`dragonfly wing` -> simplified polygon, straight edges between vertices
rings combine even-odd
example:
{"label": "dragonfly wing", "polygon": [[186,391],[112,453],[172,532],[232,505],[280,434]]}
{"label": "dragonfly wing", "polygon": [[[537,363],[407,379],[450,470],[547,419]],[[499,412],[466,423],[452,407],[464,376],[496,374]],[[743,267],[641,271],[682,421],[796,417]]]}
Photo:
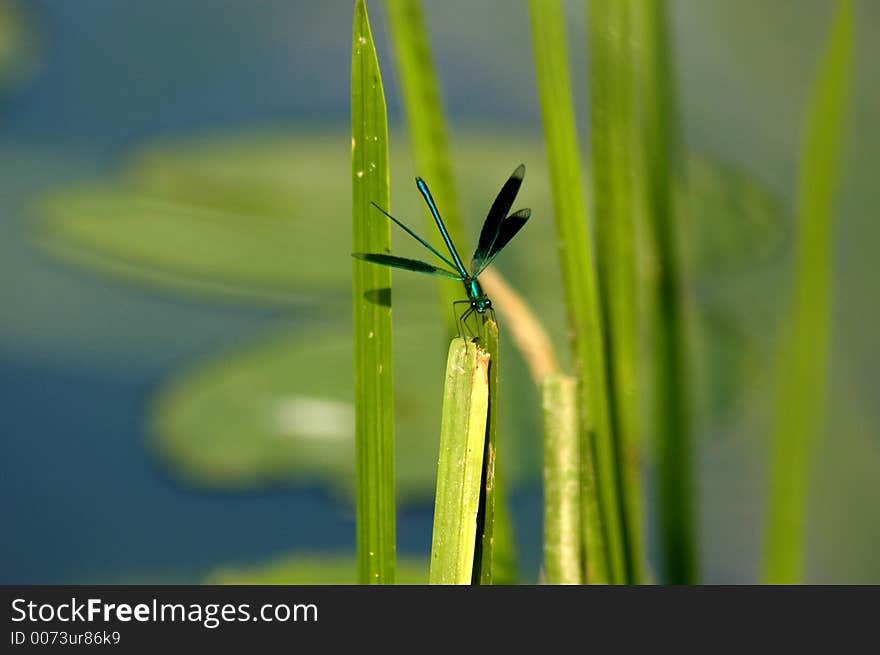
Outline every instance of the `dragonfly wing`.
{"label": "dragonfly wing", "polygon": [[529,220],[531,213],[530,209],[522,209],[508,216],[502,223],[499,229],[497,238],[486,258],[478,264],[473,275],[476,276],[492,263],[495,258],[501,251],[526,223]]}
{"label": "dragonfly wing", "polygon": [[488,213],[480,234],[479,241],[472,260],[472,270],[478,269],[482,263],[488,260],[494,245],[499,236],[499,232],[521,186],[525,171],[525,167],[521,164],[512,174],[502,187]]}
{"label": "dragonfly wing", "polygon": [[425,240],[408,227],[377,204],[371,201],[371,204],[388,218],[404,230],[408,234],[437,256],[446,264],[453,268],[457,268],[454,264],[445,257]]}
{"label": "dragonfly wing", "polygon": [[410,259],[387,254],[369,253],[353,253],[352,256],[359,259],[378,264],[401,269],[433,275],[447,277],[458,280],[462,279],[461,275],[432,265],[418,260]]}

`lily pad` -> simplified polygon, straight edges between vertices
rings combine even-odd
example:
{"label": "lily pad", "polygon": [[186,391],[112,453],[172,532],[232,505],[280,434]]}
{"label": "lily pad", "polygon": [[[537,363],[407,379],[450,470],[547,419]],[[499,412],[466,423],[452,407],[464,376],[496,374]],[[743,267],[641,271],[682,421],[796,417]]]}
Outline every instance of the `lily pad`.
{"label": "lily pad", "polygon": [[766,364],[772,357],[779,298],[782,293],[790,242],[788,215],[780,201],[763,184],[733,168],[692,156],[688,164],[688,186],[681,191],[682,223],[681,235],[686,261],[686,283],[694,310],[693,355],[700,383],[695,391],[701,406],[700,421],[705,424],[723,424],[744,398],[743,390],[755,385],[765,373]]}
{"label": "lily pad", "polygon": [[[206,584],[235,585],[353,585],[358,583],[356,558],[352,555],[316,555],[294,554],[260,565],[245,567],[226,567],[220,568],[210,574],[205,581]],[[426,585],[428,580],[428,561],[412,557],[399,557],[396,566],[396,584],[409,585]]]}
{"label": "lily pad", "polygon": [[[350,334],[337,332],[289,336],[267,341],[249,350],[217,360],[179,378],[160,393],[153,406],[155,447],[167,464],[190,483],[227,489],[287,485],[320,484],[343,496],[354,497],[354,412],[352,402],[352,355]],[[398,493],[402,499],[428,498],[433,493],[444,357],[444,340],[438,328],[429,328],[396,335],[396,412]],[[439,362],[439,368],[427,363]]]}
{"label": "lily pad", "polygon": [[70,189],[53,194],[41,203],[39,211],[50,219],[42,224],[38,236],[43,245],[60,256],[116,275],[179,289],[185,289],[255,300],[288,303],[307,298],[324,297],[335,290],[342,296],[350,270],[348,251],[342,239],[316,220],[301,220],[293,215],[285,219],[277,216],[239,214],[206,206],[188,204],[145,193],[141,189],[112,185],[97,185]]}
{"label": "lily pad", "polygon": [[790,234],[787,214],[778,198],[765,186],[752,177],[735,168],[694,155],[688,161],[686,186],[680,190],[679,201],[684,209],[682,235],[695,284],[711,285],[717,277],[725,275],[739,275],[746,269],[770,263],[786,252]]}
{"label": "lily pad", "polygon": [[[177,145],[158,144],[135,152],[124,165],[120,176],[88,185],[57,190],[42,196],[36,208],[42,219],[36,232],[39,245],[74,263],[176,292],[196,292],[241,300],[287,304],[302,301],[320,303],[348,301],[351,266],[350,191],[343,181],[350,177],[349,143],[338,137],[278,134],[204,139]],[[536,163],[542,160],[535,141],[516,152],[502,141],[481,140],[467,144],[468,165],[462,173],[463,197],[473,200],[474,238],[492,197],[486,192],[496,187],[527,152]],[[405,148],[395,148],[394,212],[432,240],[440,239],[424,219],[424,208],[413,184]],[[541,165],[534,165],[529,200],[549,204],[548,187]],[[395,293],[423,297],[427,285],[408,276],[395,277]],[[395,251],[424,259],[425,251],[400,231],[395,231]],[[554,248],[552,221],[545,221],[530,231],[552,252]],[[558,271],[545,269],[536,282],[558,288]],[[515,269],[516,258],[507,256],[508,268]]]}

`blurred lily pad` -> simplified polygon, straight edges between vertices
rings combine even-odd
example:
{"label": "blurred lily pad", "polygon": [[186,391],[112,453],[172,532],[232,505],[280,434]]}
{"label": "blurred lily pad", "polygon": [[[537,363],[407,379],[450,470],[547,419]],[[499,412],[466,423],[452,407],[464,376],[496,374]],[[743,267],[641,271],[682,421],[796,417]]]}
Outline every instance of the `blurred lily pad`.
{"label": "blurred lily pad", "polygon": [[39,237],[43,245],[62,257],[112,274],[167,286],[254,300],[287,303],[336,291],[343,296],[350,267],[348,251],[338,231],[328,231],[320,220],[262,215],[245,215],[201,205],[186,204],[122,186],[99,185],[66,190],[45,198],[39,209],[50,219],[41,225]]}
{"label": "blurred lily pad", "polygon": [[683,241],[696,284],[711,284],[717,276],[741,274],[744,269],[771,262],[786,249],[789,235],[787,216],[778,198],[765,186],[752,177],[734,168],[694,155],[689,158],[687,169],[687,185],[680,190],[679,201],[684,209]]}
{"label": "blurred lily pad", "polygon": [[[249,567],[226,567],[220,568],[210,574],[205,581],[206,584],[235,585],[353,585],[358,583],[356,558],[352,555],[291,555],[260,565]],[[426,585],[428,580],[428,561],[411,557],[399,557],[396,566],[396,584],[409,585]]]}
{"label": "blurred lily pad", "polygon": [[[174,381],[158,395],[152,409],[156,450],[170,467],[190,483],[226,489],[263,487],[267,485],[319,484],[342,496],[354,497],[354,414],[352,402],[352,355],[350,334],[337,332],[295,335],[264,342],[247,351],[220,358]],[[438,326],[396,335],[396,412],[398,493],[402,500],[426,499],[433,493],[445,344]],[[440,367],[426,366],[425,362],[439,362]]]}
{"label": "blurred lily pad", "polygon": [[[347,225],[350,217],[349,193],[340,193],[339,182],[350,177],[350,147],[343,133],[335,135],[301,135],[287,134],[232,135],[180,143],[159,143],[138,149],[126,164],[122,176],[130,185],[147,193],[181,203],[245,216],[290,219],[300,216],[302,212],[318,209],[325,230],[337,217],[340,224]],[[337,214],[336,209],[344,209],[347,213]]]}
{"label": "blurred lily pad", "polygon": [[693,354],[701,382],[695,392],[701,407],[699,420],[703,423],[720,423],[743,402],[745,389],[755,386],[764,375],[766,363],[772,356],[779,297],[782,292],[787,260],[790,255],[788,215],[778,198],[763,184],[735,169],[693,155],[688,162],[688,186],[681,190],[682,224],[681,236],[687,265],[687,285],[695,313]]}
{"label": "blurred lily pad", "polygon": [[[349,300],[350,242],[349,144],[344,137],[288,134],[265,134],[198,139],[180,144],[157,144],[137,150],[126,160],[119,175],[88,185],[56,190],[41,197],[36,210],[42,218],[35,233],[40,246],[76,264],[175,292],[186,291],[241,300],[287,304],[301,301],[323,303]],[[470,199],[475,233],[491,201],[491,192],[527,151],[532,161],[542,161],[535,141],[514,149],[506,139],[478,139],[466,146],[466,168],[462,171],[463,197]],[[423,219],[424,208],[413,184],[407,149],[399,144],[394,150],[394,212],[432,240],[438,237]],[[548,186],[541,165],[534,165],[528,199],[549,205]],[[404,275],[395,277],[395,294],[425,297],[426,282]],[[395,251],[425,258],[425,252],[400,231],[395,231]],[[533,230],[552,253],[554,247],[552,221],[545,221]],[[538,283],[558,281],[558,272],[546,268]]]}

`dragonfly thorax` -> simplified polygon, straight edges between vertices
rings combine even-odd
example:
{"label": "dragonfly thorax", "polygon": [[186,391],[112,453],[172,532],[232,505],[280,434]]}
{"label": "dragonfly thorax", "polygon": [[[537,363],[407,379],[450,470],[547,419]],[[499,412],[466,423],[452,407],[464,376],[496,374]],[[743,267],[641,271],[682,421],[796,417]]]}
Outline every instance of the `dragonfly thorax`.
{"label": "dragonfly thorax", "polygon": [[472,309],[481,314],[492,308],[491,300],[487,297],[477,279],[473,278],[464,280],[465,289]]}

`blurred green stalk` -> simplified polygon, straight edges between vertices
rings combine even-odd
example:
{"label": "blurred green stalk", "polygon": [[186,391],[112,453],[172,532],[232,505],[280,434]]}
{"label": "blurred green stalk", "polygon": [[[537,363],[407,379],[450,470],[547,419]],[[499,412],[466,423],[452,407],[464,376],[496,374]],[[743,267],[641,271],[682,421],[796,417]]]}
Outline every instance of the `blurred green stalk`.
{"label": "blurred green stalk", "polygon": [[677,238],[677,227],[674,187],[682,169],[674,72],[665,0],[643,0],[633,4],[633,17],[641,46],[637,66],[640,85],[643,128],[641,132],[646,220],[655,268],[655,290],[650,329],[653,341],[653,418],[657,456],[658,502],[663,580],[672,584],[693,584],[698,580],[693,473],[693,448],[690,420],[690,382],[687,363],[686,315],[684,303],[682,257]]}
{"label": "blurred green stalk", "polygon": [[[421,6],[419,0],[386,0],[386,7],[408,130],[413,149],[416,170],[429,184],[454,243],[463,243],[463,222],[460,202],[455,183],[439,87],[435,73]],[[440,295],[441,315],[446,323],[449,336],[457,333],[456,321],[451,309],[452,303],[461,298],[461,284],[453,280],[436,278]],[[432,216],[426,207],[425,215],[429,225],[428,240],[442,251],[445,247],[437,234]]]}
{"label": "blurred green stalk", "polygon": [[774,410],[773,439],[767,536],[763,578],[766,583],[794,584],[803,579],[805,523],[809,465],[816,440],[824,429],[829,350],[834,203],[839,160],[851,90],[853,47],[853,20],[851,2],[842,0],[839,4],[818,76],[807,106],[802,134],[797,244],[793,315],[783,335]]}
{"label": "blurred green stalk", "polygon": [[[390,584],[394,583],[396,554],[395,531],[395,498],[392,330],[390,269],[353,259],[354,362],[355,366],[355,421],[357,540],[359,580],[362,584]],[[384,216],[372,210],[371,200],[385,208],[389,207],[389,180],[386,106],[381,76],[364,0],[356,0],[354,15],[352,65],[352,132],[353,252],[388,252],[390,248],[390,226]]]}
{"label": "blurred green stalk", "polygon": [[560,0],[530,0],[529,4],[537,84],[543,119],[560,256],[576,372],[579,384],[581,433],[581,478],[582,528],[584,532],[586,580],[595,583],[626,583],[626,556],[622,524],[614,438],[610,419],[603,325],[583,190],[567,58],[564,19]]}
{"label": "blurred green stalk", "polygon": [[[500,367],[498,324],[488,318],[483,324],[484,335],[480,341],[489,357],[489,384],[488,413],[483,464],[482,488],[478,518],[477,547],[475,558],[473,578],[474,582],[487,585],[495,583],[494,575],[500,563],[506,568],[501,571],[502,575],[498,582],[505,584],[515,584],[515,572],[510,570],[513,563],[511,553],[501,553],[503,561],[495,563],[495,541],[497,524],[496,517],[496,504],[497,480],[496,476],[497,456],[496,443],[498,428],[498,410]],[[512,535],[500,535],[502,542],[512,543]],[[502,522],[501,529],[509,529],[509,524],[506,520]],[[503,511],[500,505],[497,509]]]}
{"label": "blurred green stalk", "polygon": [[578,584],[582,583],[580,511],[580,467],[577,381],[574,377],[562,374],[550,374],[541,383],[544,433],[544,570],[547,584]]}
{"label": "blurred green stalk", "polygon": [[635,220],[639,197],[634,153],[638,150],[630,0],[590,0],[588,21],[591,145],[597,269],[605,324],[611,421],[614,430],[626,554],[627,582],[640,583],[643,577],[643,542],[641,518],[640,449],[637,428],[637,320]]}

